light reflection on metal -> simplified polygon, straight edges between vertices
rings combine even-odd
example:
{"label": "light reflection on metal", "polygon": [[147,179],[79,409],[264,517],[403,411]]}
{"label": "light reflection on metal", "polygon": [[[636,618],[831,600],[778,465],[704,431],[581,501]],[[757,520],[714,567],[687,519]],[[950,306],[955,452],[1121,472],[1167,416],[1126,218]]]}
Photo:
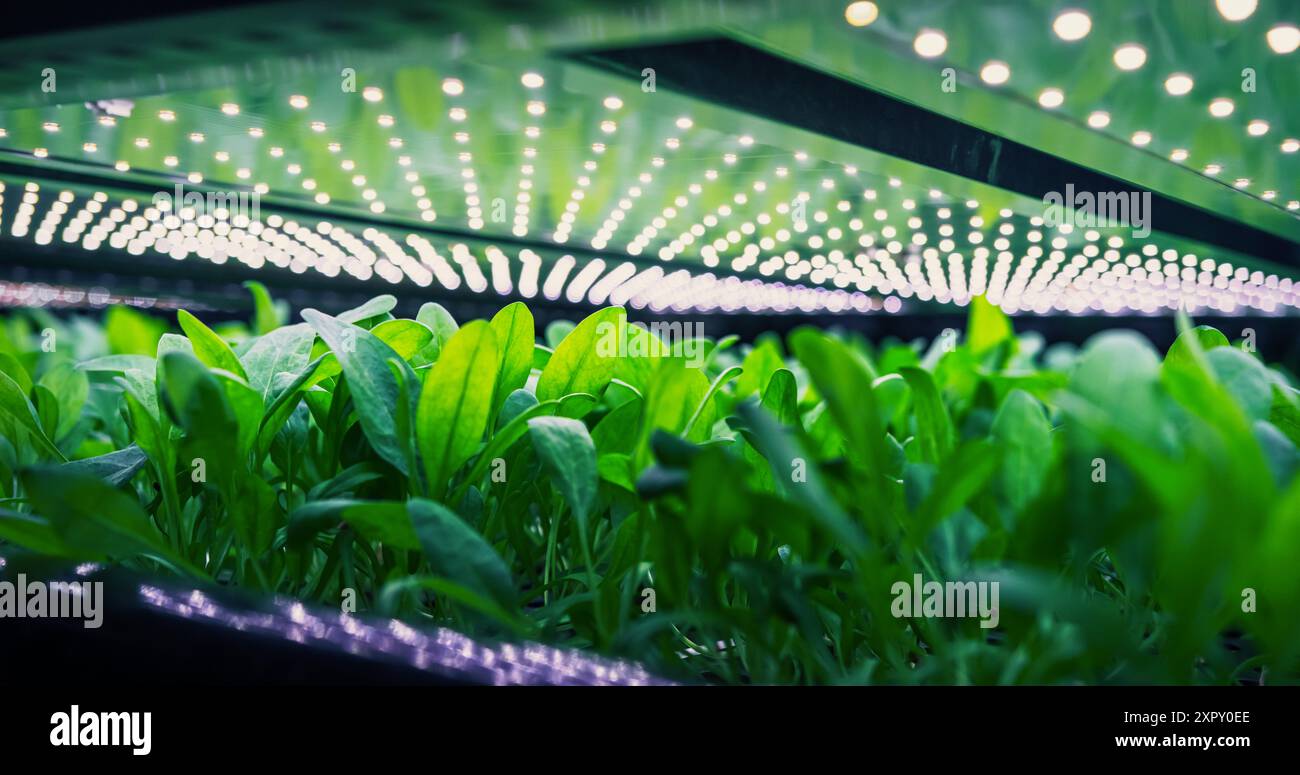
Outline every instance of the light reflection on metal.
{"label": "light reflection on metal", "polygon": [[319,615],[296,601],[274,598],[270,611],[247,612],[226,607],[196,589],[186,593],[176,593],[143,583],[139,588],[140,601],[170,615],[193,620],[201,620],[240,631],[285,639],[296,643],[341,650],[361,657],[382,658],[454,679],[500,685],[668,685],[672,683],[653,676],[640,666],[626,661],[601,658],[538,644],[487,644],[446,628],[418,629],[395,619],[380,627],[346,613]]}

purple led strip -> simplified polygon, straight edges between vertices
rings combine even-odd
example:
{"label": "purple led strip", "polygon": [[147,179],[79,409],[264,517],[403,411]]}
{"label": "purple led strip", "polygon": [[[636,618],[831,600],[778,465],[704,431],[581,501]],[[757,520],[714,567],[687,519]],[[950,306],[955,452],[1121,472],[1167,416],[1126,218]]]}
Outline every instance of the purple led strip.
{"label": "purple led strip", "polygon": [[240,631],[276,637],[306,645],[325,646],[363,657],[381,657],[444,676],[496,685],[670,685],[674,682],[657,678],[635,663],[598,657],[533,643],[489,645],[447,628],[417,629],[394,618],[378,627],[346,613],[317,615],[298,601],[274,598],[271,611],[249,613],[225,608],[199,590],[176,594],[150,585],[139,586],[140,600],[166,613],[187,619],[204,620]]}

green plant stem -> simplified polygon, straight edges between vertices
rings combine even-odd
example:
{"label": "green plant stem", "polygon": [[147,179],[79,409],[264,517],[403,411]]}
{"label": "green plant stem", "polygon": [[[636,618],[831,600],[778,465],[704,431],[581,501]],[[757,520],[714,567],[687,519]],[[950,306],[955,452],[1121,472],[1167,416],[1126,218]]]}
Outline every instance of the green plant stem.
{"label": "green plant stem", "polygon": [[549,606],[550,582],[555,556],[559,523],[560,513],[558,507],[553,513],[548,525],[547,549],[544,567],[543,588],[543,603]]}

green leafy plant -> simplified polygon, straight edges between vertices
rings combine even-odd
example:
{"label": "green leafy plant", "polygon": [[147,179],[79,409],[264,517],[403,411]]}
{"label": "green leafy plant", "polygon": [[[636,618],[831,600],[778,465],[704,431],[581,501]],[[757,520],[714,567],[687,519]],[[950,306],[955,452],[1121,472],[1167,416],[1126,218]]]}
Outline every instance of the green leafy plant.
{"label": "green leafy plant", "polygon": [[[187,312],[178,313],[179,334],[129,309],[113,309],[101,325],[30,311],[8,317],[0,330],[0,550],[102,561],[337,605],[355,599],[358,612],[442,622],[485,637],[528,638],[629,656],[672,678],[741,683],[1293,682],[1300,673],[1300,458],[1300,397],[1289,378],[1211,329],[1179,318],[1180,337],[1163,357],[1136,333],[1107,331],[1075,351],[1016,334],[1008,317],[976,298],[964,340],[877,344],[809,328],[737,347],[734,339],[707,343],[702,367],[612,307],[575,324],[549,326],[541,344],[527,306],[511,303],[487,321],[456,323],[443,307],[429,303],[412,319],[394,317],[391,296],[336,315],[306,309],[297,324],[255,283],[252,325],[211,327]],[[972,618],[898,614],[895,585],[919,576],[939,582],[997,582],[1001,591],[996,627]]]}

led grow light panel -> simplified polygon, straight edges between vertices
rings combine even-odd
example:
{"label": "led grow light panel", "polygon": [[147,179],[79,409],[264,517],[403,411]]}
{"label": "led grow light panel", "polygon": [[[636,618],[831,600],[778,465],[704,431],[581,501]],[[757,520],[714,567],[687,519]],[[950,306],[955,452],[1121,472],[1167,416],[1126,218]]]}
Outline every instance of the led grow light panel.
{"label": "led grow light panel", "polygon": [[[1300,296],[1291,279],[1146,242],[1136,249],[1115,235],[1104,241],[1093,229],[1083,235],[1081,252],[1067,260],[1065,249],[1072,227],[1051,238],[1040,225],[1004,209],[993,222],[985,222],[974,199],[957,207],[929,206],[944,248],[963,220],[966,240],[982,243],[987,232],[996,256],[984,244],[976,244],[968,263],[954,252],[944,261],[938,248],[927,248],[895,258],[905,248],[897,241],[862,249],[850,260],[838,249],[811,257],[818,275],[834,272],[835,281],[813,285],[724,275],[652,261],[613,260],[585,252],[580,260],[556,247],[539,252],[482,239],[452,240],[436,232],[406,231],[270,212],[256,218],[219,208],[210,212],[183,206],[173,210],[171,201],[69,189],[49,190],[30,180],[23,184],[0,182],[0,228],[9,240],[30,240],[35,246],[63,245],[91,253],[106,252],[126,260],[236,262],[256,270],[320,273],[398,285],[407,283],[436,292],[565,299],[572,304],[628,304],[653,311],[855,313],[903,311],[905,303],[932,302],[966,304],[973,295],[984,295],[1007,308],[1041,313],[1133,310],[1149,313],[1186,307],[1198,312],[1231,314],[1249,310],[1279,315],[1300,308]],[[791,250],[769,274],[798,267]],[[875,242],[861,223],[859,242]],[[16,202],[6,222],[4,196]],[[878,230],[885,237],[897,236],[888,224]],[[925,232],[915,232],[911,240],[924,242]]]}
{"label": "led grow light panel", "polygon": [[[0,239],[29,241],[38,248],[122,255],[147,272],[148,260],[232,261],[265,271],[314,272],[449,293],[537,294],[587,305],[625,298],[655,309],[872,312],[919,310],[984,294],[1011,312],[1162,312],[1184,305],[1201,313],[1294,312],[1293,270],[1282,256],[1247,254],[1154,229],[1147,237],[1126,226],[1049,222],[1042,201],[1000,185],[1034,170],[1000,170],[1001,179],[982,181],[862,147],[693,94],[603,73],[567,55],[579,41],[611,47],[637,27],[613,9],[601,16],[615,33],[589,33],[537,22],[529,46],[514,46],[510,36],[470,49],[396,46],[357,69],[344,54],[310,60],[289,78],[234,72],[222,84],[105,101],[18,107],[0,111],[0,161],[8,175],[9,216],[0,208]],[[1070,117],[1079,93],[1113,106],[1148,101],[1133,80],[1162,62],[1151,49],[1140,68],[1127,55],[1099,70],[1094,52],[1065,70],[1063,53],[1106,41],[1120,22],[1093,23],[1084,37],[1062,39],[1046,3],[1019,4],[1010,29],[1043,26],[1044,42],[994,54],[1007,72],[984,72],[978,31],[1001,22],[1008,4],[884,3],[868,25],[840,4],[801,8],[740,3],[729,17],[667,4],[658,30],[673,39],[706,30],[725,34],[1049,151],[1082,135],[1069,157],[1293,239],[1284,138],[1277,167],[1250,173],[1250,184],[1225,187],[1218,172],[1267,168],[1259,146],[1240,158],[1223,151],[1217,175],[1201,174],[1154,152],[1158,137],[1201,149],[1226,148],[1220,117],[1172,115],[1146,142],[1117,144],[1118,108],[1104,128]],[[1212,33],[1152,2],[1124,12],[1098,4],[1091,15],[1200,41]],[[258,212],[201,212],[183,207],[187,192],[205,198],[252,197]],[[1281,136],[1291,123],[1285,103],[1258,103],[1270,127],[1249,137]],[[1044,104],[1032,92],[1038,82],[1066,83],[1062,105]],[[942,91],[938,65],[951,66],[965,78],[955,92]],[[1212,130],[1198,146],[1178,136],[1203,124]],[[1264,14],[1238,29],[1242,51]],[[1272,90],[1295,75],[1266,67]],[[490,38],[482,18],[468,28]]]}
{"label": "led grow light panel", "polygon": [[20,187],[0,182],[0,194],[20,197],[10,223],[0,222],[9,237],[46,247],[58,242],[91,253],[105,252],[118,259],[197,260],[221,265],[234,261],[256,270],[321,273],[327,277],[350,276],[358,280],[395,285],[407,283],[438,292],[565,299],[571,304],[626,304],[655,311],[800,311],[807,312],[884,309],[897,311],[899,302],[836,289],[812,288],[633,263],[617,263],[588,255],[580,262],[571,255],[552,251],[548,261],[527,247],[508,255],[498,246],[478,241],[449,241],[442,235],[391,231],[361,224],[342,225],[322,219],[301,220],[272,213],[257,219],[219,209],[210,213],[184,208],[173,211],[146,198],[111,198],[103,191],[75,193],[67,188],[43,196],[40,183],[28,182]]}
{"label": "led grow light panel", "polygon": [[741,25],[747,35],[769,48],[994,132],[1218,211],[1231,213],[1294,240],[1300,236],[1300,118],[1295,97],[1300,85],[1295,41],[1300,40],[1300,7],[1291,2],[1226,3],[1226,14],[1214,0],[1098,0],[1069,4],[1039,0],[992,0],[976,3],[909,2],[844,3]]}

